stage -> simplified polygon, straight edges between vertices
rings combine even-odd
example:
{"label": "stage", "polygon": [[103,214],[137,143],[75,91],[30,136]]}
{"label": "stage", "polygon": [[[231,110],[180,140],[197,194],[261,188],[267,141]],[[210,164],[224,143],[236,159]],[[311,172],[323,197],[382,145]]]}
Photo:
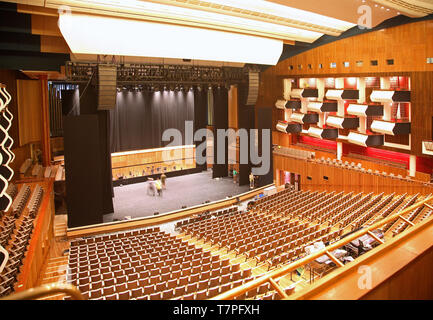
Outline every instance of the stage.
{"label": "stage", "polygon": [[187,175],[168,178],[166,183],[167,187],[163,192],[162,197],[156,196],[151,196],[147,194],[147,182],[121,186],[114,188],[114,197],[113,201],[114,207],[114,214],[109,214],[104,216],[104,222],[110,222],[116,220],[123,220],[128,216],[135,218],[149,216],[153,216],[155,212],[164,213],[180,209],[184,206],[189,207],[202,204],[206,201],[212,201],[224,199],[228,196],[234,196],[249,191],[249,185],[241,187],[234,183],[232,178],[221,178],[217,180],[212,179],[212,170],[204,172]]}

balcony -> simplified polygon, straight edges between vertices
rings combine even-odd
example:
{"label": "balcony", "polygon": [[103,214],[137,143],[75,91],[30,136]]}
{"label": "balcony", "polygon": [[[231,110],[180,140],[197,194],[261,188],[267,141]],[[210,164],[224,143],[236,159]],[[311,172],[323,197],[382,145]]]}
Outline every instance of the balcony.
{"label": "balcony", "polygon": [[360,126],[359,118],[351,117],[346,117],[328,116],[326,123],[327,125],[335,128],[344,129],[356,129]]}
{"label": "balcony", "polygon": [[302,108],[301,107],[302,105],[300,100],[278,100],[275,104],[276,108],[284,110],[287,109],[297,110]]}
{"label": "balcony", "polygon": [[359,98],[359,90],[353,89],[331,89],[326,92],[326,98],[330,100],[358,100]]}
{"label": "balcony", "polygon": [[376,105],[356,104],[350,104],[347,109],[347,114],[356,116],[360,117],[375,116],[383,116],[384,114],[384,106],[382,105]]}
{"label": "balcony", "polygon": [[310,111],[319,113],[330,112],[337,112],[338,110],[338,104],[335,102],[310,102],[307,107],[307,110]]}
{"label": "balcony", "polygon": [[374,134],[365,134],[354,132],[350,132],[348,136],[348,142],[354,144],[366,147],[377,146],[383,146],[384,144],[384,135]]}
{"label": "balcony", "polygon": [[374,120],[372,123],[371,127],[371,131],[384,134],[396,136],[394,135],[406,135],[411,133],[411,123],[409,122],[390,122],[379,120]]}
{"label": "balcony", "polygon": [[375,102],[384,103],[405,102],[410,102],[411,100],[411,92],[409,91],[403,91],[381,90],[374,90],[370,96],[371,101]]}
{"label": "balcony", "polygon": [[288,133],[300,133],[302,130],[302,125],[298,123],[289,122],[285,121],[278,121],[276,128],[279,132]]}
{"label": "balcony", "polygon": [[290,120],[291,121],[302,124],[316,124],[319,120],[319,115],[315,113],[304,114],[300,113],[292,113]]}
{"label": "balcony", "polygon": [[330,128],[320,128],[312,126],[310,126],[310,128],[308,130],[308,135],[315,138],[324,139],[334,139],[338,138],[338,129]]}

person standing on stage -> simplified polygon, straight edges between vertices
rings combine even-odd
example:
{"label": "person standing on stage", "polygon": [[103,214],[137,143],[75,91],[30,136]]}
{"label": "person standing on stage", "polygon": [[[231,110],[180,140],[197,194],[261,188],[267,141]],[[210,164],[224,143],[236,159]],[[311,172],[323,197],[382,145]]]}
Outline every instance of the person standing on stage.
{"label": "person standing on stage", "polygon": [[163,172],[160,178],[162,186],[162,190],[163,188],[165,191],[166,187],[166,178],[167,178],[164,172]]}
{"label": "person standing on stage", "polygon": [[152,196],[155,196],[155,181],[154,183],[153,178],[149,178],[148,187],[148,194]]}
{"label": "person standing on stage", "polygon": [[157,180],[155,183],[156,188],[158,196],[162,196],[162,185],[161,180]]}
{"label": "person standing on stage", "polygon": [[249,176],[250,185],[250,189],[254,189],[254,186],[255,178],[252,172],[251,172]]}
{"label": "person standing on stage", "polygon": [[234,170],[233,168],[233,177],[234,183],[237,183],[237,179],[238,173],[235,168]]}

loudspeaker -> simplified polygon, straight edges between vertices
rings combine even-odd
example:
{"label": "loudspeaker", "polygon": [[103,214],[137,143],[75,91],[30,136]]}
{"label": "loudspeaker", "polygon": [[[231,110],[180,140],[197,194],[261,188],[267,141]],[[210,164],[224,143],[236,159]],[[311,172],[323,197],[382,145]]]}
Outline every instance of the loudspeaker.
{"label": "loudspeaker", "polygon": [[245,105],[249,106],[257,104],[256,103],[258,98],[259,86],[259,72],[255,71],[249,71],[248,78],[249,78],[248,85],[248,92],[246,101]]}
{"label": "loudspeaker", "polygon": [[97,85],[98,91],[98,110],[109,110],[114,109],[116,104],[117,86],[117,66],[113,65],[98,65],[98,81]]}

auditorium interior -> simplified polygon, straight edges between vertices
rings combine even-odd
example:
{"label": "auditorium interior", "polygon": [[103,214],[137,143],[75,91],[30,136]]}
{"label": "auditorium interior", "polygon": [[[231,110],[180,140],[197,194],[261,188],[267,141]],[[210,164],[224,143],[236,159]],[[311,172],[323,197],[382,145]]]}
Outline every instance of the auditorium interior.
{"label": "auditorium interior", "polygon": [[97,0],[1,0],[0,9],[0,300],[433,300],[433,69],[433,3],[425,0],[292,0],[230,0]]}

